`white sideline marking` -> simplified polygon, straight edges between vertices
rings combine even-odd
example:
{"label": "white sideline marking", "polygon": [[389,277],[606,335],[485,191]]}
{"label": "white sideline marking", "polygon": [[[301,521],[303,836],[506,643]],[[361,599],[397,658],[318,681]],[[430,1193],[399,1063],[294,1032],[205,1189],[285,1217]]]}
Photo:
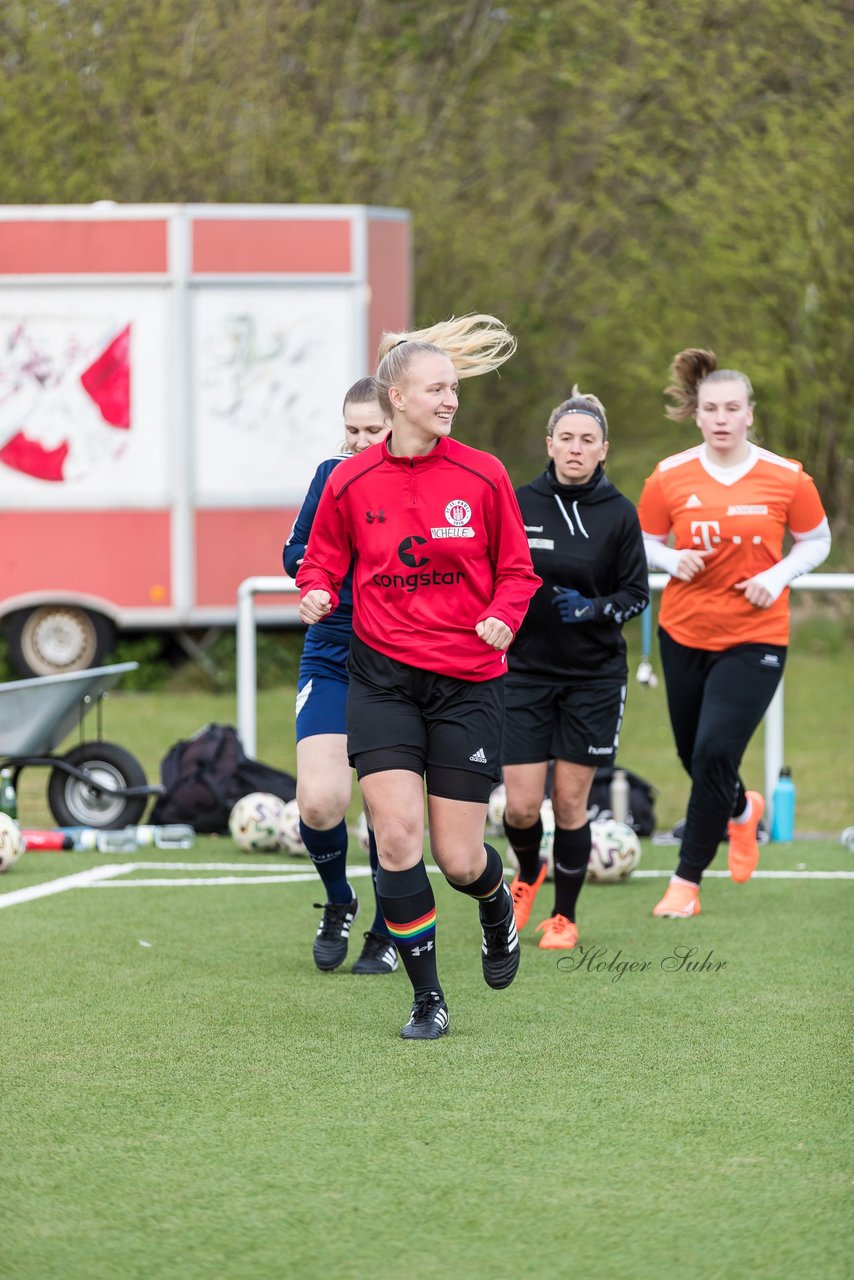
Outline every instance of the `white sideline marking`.
{"label": "white sideline marking", "polygon": [[[796,871],[774,870],[756,870],[751,879],[766,878],[771,879],[802,880],[806,879],[821,880],[847,880],[854,879],[854,871]],[[673,875],[673,870],[653,870],[639,869],[632,872],[630,878],[641,878],[668,877]],[[704,878],[719,878],[730,879],[730,871],[718,870],[708,870],[703,873]]]}
{"label": "white sideline marking", "polygon": [[[305,861],[295,864],[278,864],[273,875],[269,864],[132,862],[102,865],[38,885],[0,895],[0,908],[34,900],[75,888],[148,887],[178,887],[307,883],[319,880],[314,870],[304,870],[306,865]],[[756,870],[753,879],[806,880],[854,880],[854,871],[808,871]],[[137,870],[187,870],[265,872],[270,874],[244,876],[157,878],[131,880],[124,878]],[[666,878],[672,875],[671,870],[639,869],[631,874],[636,878]],[[367,877],[372,873],[369,866],[348,867],[348,875],[353,878]],[[729,871],[714,870],[705,872],[706,877],[729,879]],[[431,875],[442,875],[438,866],[431,865],[426,868]],[[504,868],[507,874],[513,874],[512,868]]]}
{"label": "white sideline marking", "polygon": [[31,886],[0,895],[0,908],[7,907],[76,888],[87,888],[99,881],[124,874],[132,868],[132,864],[127,866],[123,865],[102,865],[38,885]]}
{"label": "white sideline marking", "polygon": [[[318,878],[314,870],[305,872],[300,869],[296,874],[275,874],[244,876],[161,878],[111,880],[107,878],[90,886],[99,888],[170,887],[278,884],[306,883],[315,882]],[[849,880],[854,879],[854,872],[838,871],[756,871],[753,878],[797,880]],[[190,864],[139,863],[130,865],[130,869],[177,869],[233,870],[235,864]],[[672,876],[672,871],[647,869],[633,872],[635,878],[664,878]],[[371,874],[370,867],[357,866],[348,868],[348,878],[366,877]],[[729,879],[729,871],[715,871],[705,872],[705,876]],[[442,875],[439,867],[427,866],[428,874]],[[256,870],[241,864],[236,864],[242,870]],[[283,872],[289,869],[282,865]],[[266,867],[256,869],[267,871]]]}
{"label": "white sideline marking", "polygon": [[[158,878],[130,880],[106,880],[90,887],[165,887],[234,885],[251,886],[262,884],[288,884],[320,880],[314,871],[308,873],[286,876],[263,875],[250,877],[229,876],[217,877]],[[348,870],[348,878],[353,878],[353,868]]]}

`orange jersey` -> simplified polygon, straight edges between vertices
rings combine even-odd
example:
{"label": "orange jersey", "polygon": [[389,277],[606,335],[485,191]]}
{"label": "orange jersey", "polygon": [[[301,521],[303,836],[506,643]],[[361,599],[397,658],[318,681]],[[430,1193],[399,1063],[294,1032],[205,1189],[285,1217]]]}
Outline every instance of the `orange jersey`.
{"label": "orange jersey", "polygon": [[714,477],[704,465],[705,447],[701,445],[663,460],[645,483],[638,507],[642,532],[659,540],[673,533],[675,550],[714,550],[705,560],[705,568],[689,584],[672,577],[663,593],[659,623],[680,644],[704,650],[718,651],[743,643],[788,644],[789,634],[788,587],[768,609],[757,609],[734,586],[781,561],[786,527],[795,533],[811,533],[826,516],[813,481],[799,463],[754,446],[755,461],[748,471],[729,485]]}

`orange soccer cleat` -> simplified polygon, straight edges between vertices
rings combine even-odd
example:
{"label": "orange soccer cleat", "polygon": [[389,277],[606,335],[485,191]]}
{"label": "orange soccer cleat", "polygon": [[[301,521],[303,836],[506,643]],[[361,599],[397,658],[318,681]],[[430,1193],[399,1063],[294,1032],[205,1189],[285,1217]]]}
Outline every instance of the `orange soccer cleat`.
{"label": "orange soccer cleat", "polygon": [[509,886],[513,903],[514,914],[517,931],[521,931],[528,922],[534,900],[545,879],[547,871],[547,864],[542,861],[537,878],[533,884],[529,884],[520,880],[518,873]]}
{"label": "orange soccer cleat", "polygon": [[656,917],[687,918],[700,914],[699,887],[685,881],[673,880],[669,884],[664,896],[654,908],[652,914]]}
{"label": "orange soccer cleat", "polygon": [[729,846],[728,863],[731,879],[737,883],[745,883],[750,879],[757,867],[759,860],[759,849],[757,837],[758,826],[765,809],[765,802],[762,795],[754,791],[747,791],[746,795],[750,805],[750,816],[746,822],[740,823],[730,820],[728,827]]}
{"label": "orange soccer cleat", "polygon": [[572,950],[578,943],[578,930],[576,925],[563,915],[557,914],[538,925],[535,931],[543,933],[538,945],[542,949],[559,949]]}

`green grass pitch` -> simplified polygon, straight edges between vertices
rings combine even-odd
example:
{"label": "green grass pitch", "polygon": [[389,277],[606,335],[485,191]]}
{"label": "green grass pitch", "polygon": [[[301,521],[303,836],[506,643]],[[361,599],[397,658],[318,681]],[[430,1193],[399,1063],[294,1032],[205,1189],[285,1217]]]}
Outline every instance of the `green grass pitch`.
{"label": "green grass pitch", "polygon": [[[581,897],[581,951],[561,956],[536,949],[532,924],[551,910],[546,884],[525,932],[519,979],[505,992],[492,992],[481,981],[476,908],[436,879],[439,963],[451,1012],[451,1035],[436,1043],[404,1043],[398,1033],[410,1009],[407,978],[317,974],[311,960],[316,882],[246,883],[295,859],[239,855],[228,839],[206,839],[189,852],[137,855],[135,860],[194,863],[195,870],[144,869],[0,910],[4,962],[0,1020],[2,1192],[0,1275],[11,1280],[141,1280],[359,1278],[425,1280],[442,1277],[715,1278],[849,1276],[850,1130],[845,1132],[850,1075],[851,879],[759,878],[740,888],[722,877],[707,880],[695,921],[656,921],[649,914],[666,880],[638,874],[622,886],[588,886]],[[830,840],[766,847],[761,868],[792,872],[854,871],[851,854]],[[0,897],[104,864],[93,855],[28,854],[0,883]],[[645,844],[641,871],[670,869],[674,850]],[[150,879],[214,879],[227,875],[239,884],[131,885]],[[370,924],[370,882],[357,880],[364,910],[354,933]],[[206,870],[206,863],[237,863],[241,871]]]}

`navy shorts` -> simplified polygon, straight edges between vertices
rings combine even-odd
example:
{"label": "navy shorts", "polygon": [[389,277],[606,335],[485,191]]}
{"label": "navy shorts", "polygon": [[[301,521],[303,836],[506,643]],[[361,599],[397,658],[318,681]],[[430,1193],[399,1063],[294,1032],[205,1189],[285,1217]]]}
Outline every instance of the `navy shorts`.
{"label": "navy shorts", "polygon": [[347,725],[349,758],[360,776],[387,769],[401,768],[420,772],[426,779],[429,794],[484,803],[500,776],[500,748],[505,676],[481,682],[467,681],[410,666],[375,651],[354,636],[351,643]]}
{"label": "navy shorts", "polygon": [[516,682],[510,674],[506,679],[504,731],[502,741],[502,765],[539,763],[553,759],[592,766],[609,765],[615,760],[625,703],[626,685],[608,681],[589,679],[559,682],[527,683]]}
{"label": "navy shorts", "polygon": [[343,669],[337,674],[327,671],[300,672],[297,687],[296,710],[296,742],[320,734],[346,734],[346,708],[348,685],[347,671]]}

